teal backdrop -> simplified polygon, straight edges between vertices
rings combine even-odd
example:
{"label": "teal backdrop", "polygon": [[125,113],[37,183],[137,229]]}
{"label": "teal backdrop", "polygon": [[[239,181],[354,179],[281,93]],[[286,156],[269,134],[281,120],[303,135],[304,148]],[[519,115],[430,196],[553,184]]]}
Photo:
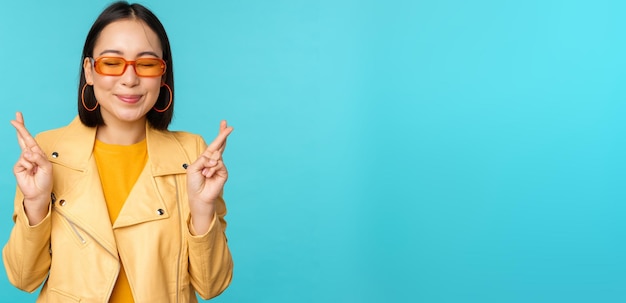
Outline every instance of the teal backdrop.
{"label": "teal backdrop", "polygon": [[[176,114],[171,129],[191,131],[210,139],[217,133],[219,120],[226,119],[235,127],[224,156],[231,175],[224,194],[229,208],[227,233],[235,262],[235,273],[231,286],[212,302],[476,302],[483,303],[626,302],[626,205],[626,130],[625,113],[626,2],[601,0],[577,1],[546,0],[318,1],[171,1],[142,1],[161,18],[170,36],[174,56],[176,84]],[[9,120],[21,110],[32,133],[66,125],[75,115],[81,49],[89,27],[109,1],[3,1],[0,10],[0,136],[3,140],[0,166],[0,242],[5,243],[10,233],[15,180],[11,170],[20,152]],[[0,302],[34,302],[36,295],[24,293],[11,286],[0,268]]]}

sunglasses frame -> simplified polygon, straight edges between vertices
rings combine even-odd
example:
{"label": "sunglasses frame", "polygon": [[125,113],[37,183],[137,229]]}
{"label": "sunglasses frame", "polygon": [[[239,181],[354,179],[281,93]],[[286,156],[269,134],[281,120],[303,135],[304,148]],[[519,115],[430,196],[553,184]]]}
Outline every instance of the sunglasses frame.
{"label": "sunglasses frame", "polygon": [[[89,57],[90,60],[94,69],[98,74],[106,76],[120,76],[124,74],[128,66],[132,65],[134,69],[136,75],[140,77],[150,77],[148,78],[159,77],[164,75],[167,69],[167,65],[165,61],[159,58],[140,58],[136,60],[130,61],[127,60],[122,57],[108,56],[102,56],[97,58]],[[137,71],[136,62],[142,59],[158,60],[163,66],[163,72],[158,75],[148,76],[140,75]],[[121,73],[119,74],[111,74],[103,73],[95,63],[103,59],[118,59],[122,60],[125,64]]]}

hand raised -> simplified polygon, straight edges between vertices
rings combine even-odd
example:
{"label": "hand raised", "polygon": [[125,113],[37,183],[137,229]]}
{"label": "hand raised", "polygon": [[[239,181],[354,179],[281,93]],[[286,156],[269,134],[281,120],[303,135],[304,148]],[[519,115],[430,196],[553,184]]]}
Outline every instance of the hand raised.
{"label": "hand raised", "polygon": [[52,165],[42,150],[26,128],[22,114],[17,111],[15,120],[10,123],[16,128],[18,143],[22,151],[20,156],[13,169],[17,184],[24,196],[24,206],[30,219],[30,214],[38,214],[43,211],[47,212],[50,196],[52,189]]}
{"label": "hand raised", "polygon": [[[196,203],[212,205],[222,192],[224,185],[228,178],[228,172],[223,162],[222,157],[226,144],[226,139],[233,130],[233,128],[227,125],[226,121],[222,120],[220,124],[220,129],[216,138],[208,146],[206,150],[202,153],[198,159],[187,168],[187,184],[190,203]],[[190,205],[193,211],[195,205]]]}

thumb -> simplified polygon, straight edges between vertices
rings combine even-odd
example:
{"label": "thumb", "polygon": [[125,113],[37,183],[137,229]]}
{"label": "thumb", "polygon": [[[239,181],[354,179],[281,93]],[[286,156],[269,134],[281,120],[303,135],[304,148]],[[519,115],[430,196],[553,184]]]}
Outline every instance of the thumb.
{"label": "thumb", "polygon": [[24,158],[28,161],[41,168],[45,170],[49,170],[48,169],[51,165],[47,158],[45,158],[42,154],[30,151],[26,151],[25,153],[24,151]]}

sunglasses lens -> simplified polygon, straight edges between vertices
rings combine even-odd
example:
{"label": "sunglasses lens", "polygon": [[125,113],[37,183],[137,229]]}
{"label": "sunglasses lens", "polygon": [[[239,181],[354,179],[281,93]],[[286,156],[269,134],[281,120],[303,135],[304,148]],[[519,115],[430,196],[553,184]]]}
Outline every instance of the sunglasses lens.
{"label": "sunglasses lens", "polygon": [[[157,77],[162,75],[165,73],[166,65],[161,59],[153,58],[140,58],[135,61],[134,68],[137,76],[144,77]],[[123,58],[113,57],[101,57],[96,60],[94,65],[97,73],[110,76],[119,76],[124,73],[127,63]]]}
{"label": "sunglasses lens", "polygon": [[96,72],[105,75],[119,75],[123,74],[125,66],[125,61],[121,58],[115,58],[103,57],[96,60],[95,65]]}
{"label": "sunglasses lens", "polygon": [[165,71],[165,65],[163,61],[159,59],[153,58],[140,58],[136,60],[135,66],[135,70],[137,75],[147,77],[154,77],[163,75]]}

